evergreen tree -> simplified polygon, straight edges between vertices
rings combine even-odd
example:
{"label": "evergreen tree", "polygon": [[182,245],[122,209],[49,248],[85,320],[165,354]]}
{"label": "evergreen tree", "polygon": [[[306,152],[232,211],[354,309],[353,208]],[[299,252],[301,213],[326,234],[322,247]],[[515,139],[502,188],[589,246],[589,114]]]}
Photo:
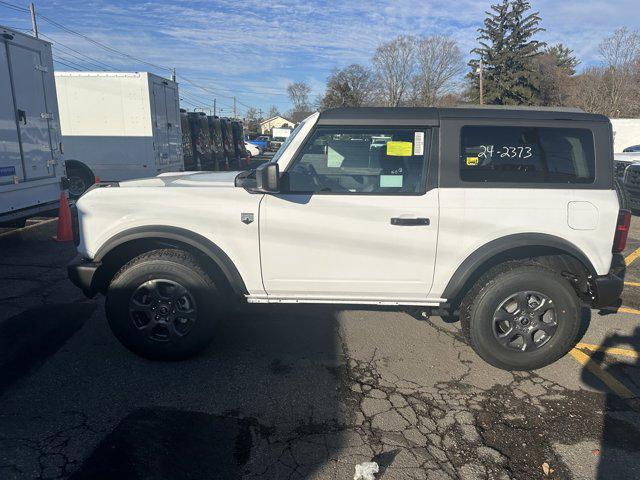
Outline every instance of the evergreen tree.
{"label": "evergreen tree", "polygon": [[[520,105],[531,105],[537,103],[539,78],[533,61],[545,44],[531,38],[537,33],[545,29],[538,26],[541,20],[537,12],[529,13],[531,6],[527,0],[503,0],[498,4],[492,5],[484,22],[484,27],[479,29],[480,35],[478,39],[481,46],[471,51],[479,55],[483,63],[484,85],[484,98],[486,104]],[[471,76],[473,87],[470,94],[473,99],[477,99],[479,90],[477,69],[479,65],[479,59],[475,59],[468,63],[472,68]]]}
{"label": "evergreen tree", "polygon": [[565,46],[561,42],[555,45],[546,49],[545,54],[550,55],[554,60],[555,66],[561,69],[570,76],[575,74],[577,65],[581,62],[573,55],[573,50]]}

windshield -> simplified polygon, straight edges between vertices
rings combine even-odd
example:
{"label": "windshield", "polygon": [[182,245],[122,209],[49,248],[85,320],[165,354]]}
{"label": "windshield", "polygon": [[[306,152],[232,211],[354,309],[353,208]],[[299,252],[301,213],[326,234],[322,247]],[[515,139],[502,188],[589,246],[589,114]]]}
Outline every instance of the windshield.
{"label": "windshield", "polygon": [[304,120],[294,129],[288,138],[284,142],[280,147],[273,157],[271,162],[277,162],[284,152],[288,146],[298,134],[305,124],[307,120]]}

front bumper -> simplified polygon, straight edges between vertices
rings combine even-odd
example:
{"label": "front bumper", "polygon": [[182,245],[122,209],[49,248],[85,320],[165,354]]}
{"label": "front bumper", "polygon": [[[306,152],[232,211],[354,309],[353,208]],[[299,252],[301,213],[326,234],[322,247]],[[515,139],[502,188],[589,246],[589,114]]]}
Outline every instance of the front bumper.
{"label": "front bumper", "polygon": [[591,306],[594,308],[600,308],[608,306],[613,306],[617,305],[624,286],[624,280],[611,271],[609,274],[601,276],[591,277],[589,281],[590,291],[592,297]]}
{"label": "front bumper", "polygon": [[96,274],[101,264],[100,262],[92,262],[78,255],[67,265],[68,276],[73,284],[80,288],[87,297],[92,298],[97,293],[96,286]]}

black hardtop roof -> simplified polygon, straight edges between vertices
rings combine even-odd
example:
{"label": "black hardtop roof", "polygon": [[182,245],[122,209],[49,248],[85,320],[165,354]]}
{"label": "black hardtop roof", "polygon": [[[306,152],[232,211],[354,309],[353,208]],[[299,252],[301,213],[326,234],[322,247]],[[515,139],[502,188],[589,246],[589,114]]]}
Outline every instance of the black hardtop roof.
{"label": "black hardtop roof", "polygon": [[352,125],[356,126],[377,125],[439,125],[441,119],[488,119],[555,120],[601,122],[609,122],[608,118],[603,115],[587,113],[579,109],[538,107],[470,106],[440,108],[436,107],[371,107],[349,108],[335,108],[321,112],[318,122],[319,125]]}

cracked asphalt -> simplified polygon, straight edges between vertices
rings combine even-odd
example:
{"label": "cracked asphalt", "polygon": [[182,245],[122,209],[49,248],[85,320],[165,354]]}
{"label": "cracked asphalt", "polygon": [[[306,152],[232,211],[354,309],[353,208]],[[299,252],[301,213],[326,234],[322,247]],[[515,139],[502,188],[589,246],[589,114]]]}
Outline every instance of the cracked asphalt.
{"label": "cracked asphalt", "polygon": [[[288,479],[352,479],[356,463],[375,460],[381,467],[376,479],[611,479],[640,478],[640,409],[635,398],[621,398],[607,382],[612,378],[635,397],[640,393],[640,285],[640,259],[628,268],[622,310],[584,311],[585,329],[581,343],[610,350],[589,354],[584,365],[576,360],[580,355],[568,355],[549,367],[532,372],[509,373],[484,364],[461,339],[458,324],[387,309],[340,309],[307,305],[246,307],[223,323],[212,346],[198,358],[178,363],[152,362],[137,357],[120,346],[106,325],[103,297],[87,300],[66,278],[65,264],[76,254],[73,245],[52,242],[56,222],[0,239],[0,479],[216,479],[233,478]],[[635,217],[627,254],[640,247],[640,222]]]}

